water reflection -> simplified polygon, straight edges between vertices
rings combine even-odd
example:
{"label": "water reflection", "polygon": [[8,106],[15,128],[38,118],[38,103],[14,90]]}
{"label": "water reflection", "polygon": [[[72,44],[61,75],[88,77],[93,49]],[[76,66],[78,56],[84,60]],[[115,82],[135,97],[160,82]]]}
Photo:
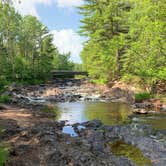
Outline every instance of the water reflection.
{"label": "water reflection", "polygon": [[165,114],[156,114],[154,115],[145,115],[147,116],[143,115],[142,116],[140,115],[136,117],[134,121],[136,121],[140,123],[147,124],[151,125],[154,129],[162,130],[166,130],[166,118]]}
{"label": "water reflection", "polygon": [[120,124],[128,122],[129,120],[128,116],[131,114],[131,111],[129,106],[123,103],[97,103],[93,104],[90,104],[86,105],[85,110],[85,114],[88,120],[98,119],[102,120],[103,123],[109,125]]}
{"label": "water reflection", "polygon": [[131,145],[125,143],[125,142],[118,140],[120,141],[112,142],[114,143],[110,142],[109,144],[111,148],[112,153],[118,156],[124,156],[130,159],[139,166],[151,166],[152,164],[150,160],[151,159],[146,158],[141,151],[141,150]]}
{"label": "water reflection", "polygon": [[97,119],[101,120],[103,123],[108,125],[121,124],[125,122],[128,122],[128,115],[132,114],[131,113],[130,107],[128,105],[121,103],[113,103],[93,102],[90,103],[86,102],[77,102],[73,103],[60,103],[59,102],[58,107],[61,113],[60,114],[57,120],[67,120],[69,124],[85,122],[85,121]]}

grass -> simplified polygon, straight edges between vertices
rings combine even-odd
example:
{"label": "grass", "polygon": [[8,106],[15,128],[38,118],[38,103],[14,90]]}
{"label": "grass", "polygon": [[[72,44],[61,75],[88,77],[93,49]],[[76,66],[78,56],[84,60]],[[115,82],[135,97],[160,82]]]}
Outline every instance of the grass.
{"label": "grass", "polygon": [[136,165],[141,166],[151,166],[152,164],[150,160],[151,159],[149,159],[143,155],[143,154],[140,149],[137,148],[131,145],[127,144],[122,141],[119,140],[112,143],[111,141],[109,144],[113,153],[114,154],[118,156],[124,156],[128,158],[133,161]]}
{"label": "grass", "polygon": [[143,100],[150,99],[151,98],[151,94],[146,92],[142,92],[144,93],[136,93],[135,96],[135,101],[138,102],[142,102]]}

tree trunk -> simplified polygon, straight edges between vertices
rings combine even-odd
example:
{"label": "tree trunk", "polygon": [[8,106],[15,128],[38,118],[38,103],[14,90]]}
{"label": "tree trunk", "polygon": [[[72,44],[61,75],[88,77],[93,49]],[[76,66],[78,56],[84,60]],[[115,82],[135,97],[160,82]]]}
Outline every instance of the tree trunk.
{"label": "tree trunk", "polygon": [[120,71],[121,67],[120,62],[120,52],[117,48],[116,57],[116,76],[118,80],[120,77]]}

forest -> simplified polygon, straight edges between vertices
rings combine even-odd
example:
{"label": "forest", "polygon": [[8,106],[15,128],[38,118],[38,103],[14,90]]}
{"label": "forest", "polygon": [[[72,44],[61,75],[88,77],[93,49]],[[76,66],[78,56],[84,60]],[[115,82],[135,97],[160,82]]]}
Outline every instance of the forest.
{"label": "forest", "polygon": [[156,84],[160,81],[166,81],[166,7],[166,0],[102,0],[86,0],[84,5],[79,8],[80,13],[83,17],[81,21],[82,25],[80,28],[80,34],[87,37],[88,41],[84,44],[84,48],[81,54],[84,68],[88,71],[95,82],[100,83],[109,83],[107,82],[120,79],[129,82],[139,82],[147,87],[148,91],[152,92],[155,91]]}
{"label": "forest", "polygon": [[27,83],[31,84],[35,83],[39,83],[49,79],[52,71],[54,69],[58,70],[62,69],[66,70],[74,68],[74,62],[69,61],[70,57],[70,53],[64,54],[59,53],[58,49],[53,44],[53,37],[50,33],[47,27],[40,22],[36,17],[29,15],[25,16],[21,16],[14,8],[9,2],[4,3],[0,2],[0,88],[7,84],[14,82]]}
{"label": "forest", "polygon": [[[165,8],[166,4],[165,0],[120,0],[85,0],[85,2],[82,6],[78,7],[78,11],[82,16],[80,31],[80,35],[85,36],[87,40],[84,44],[84,47],[81,56],[84,70],[89,72],[90,77],[95,83],[106,84],[110,82],[110,81],[121,80],[128,82],[139,82],[147,88],[149,92],[154,92],[157,84],[166,80],[166,56],[165,52],[166,48],[166,19],[165,21],[166,15]],[[70,53],[66,54],[60,54],[57,49],[53,44],[53,38],[47,27],[40,22],[35,16],[22,16],[17,12],[9,1],[2,1],[0,4],[0,66],[0,81],[2,86],[16,80],[19,82],[39,82],[47,79],[51,70],[56,69],[74,69],[74,63],[70,62]],[[75,65],[80,69],[80,65]]]}

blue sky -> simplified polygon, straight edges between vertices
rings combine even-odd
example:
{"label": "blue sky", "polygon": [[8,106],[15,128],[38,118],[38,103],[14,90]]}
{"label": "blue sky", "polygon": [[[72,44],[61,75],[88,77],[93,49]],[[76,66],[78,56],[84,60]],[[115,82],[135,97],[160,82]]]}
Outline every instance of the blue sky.
{"label": "blue sky", "polygon": [[61,8],[58,7],[53,5],[52,6],[48,6],[38,5],[37,8],[38,13],[42,22],[49,27],[50,30],[54,30],[54,29],[58,30],[65,29],[70,29],[68,28],[75,30],[73,31],[78,31],[79,29],[80,22],[79,21],[81,17],[78,13],[78,9],[74,8],[71,9]]}
{"label": "blue sky", "polygon": [[18,0],[14,0],[14,5],[20,14],[25,15],[30,14],[36,16],[41,22],[47,26],[53,35],[54,37],[54,43],[61,53],[64,53],[71,52],[71,60],[75,62],[81,62],[79,55],[82,49],[82,43],[85,39],[84,38],[79,36],[77,32],[79,31],[80,22],[78,21],[82,18],[81,17],[78,13],[78,9],[76,9],[76,6],[82,5],[83,1],[84,0],[22,0],[20,5],[18,2]]}

